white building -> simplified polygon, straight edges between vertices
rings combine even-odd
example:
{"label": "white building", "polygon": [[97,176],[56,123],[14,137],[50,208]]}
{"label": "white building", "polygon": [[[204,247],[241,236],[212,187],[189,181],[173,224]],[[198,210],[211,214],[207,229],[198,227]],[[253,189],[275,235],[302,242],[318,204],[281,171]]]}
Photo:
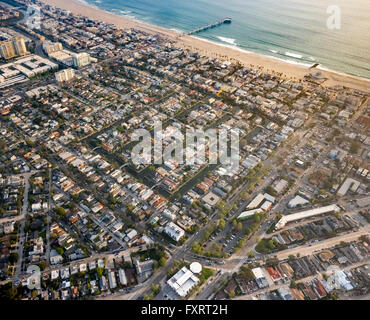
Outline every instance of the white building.
{"label": "white building", "polygon": [[254,209],[242,212],[238,217],[237,219],[242,220],[246,219],[253,216],[257,213],[260,213],[264,211],[260,208],[257,209]]}
{"label": "white building", "polygon": [[185,231],[174,223],[173,222],[169,222],[166,226],[164,230],[164,232],[177,242],[178,241],[185,235]]}
{"label": "white building", "polygon": [[283,179],[280,180],[273,185],[272,187],[276,192],[278,194],[282,193],[288,186],[288,181],[287,181]]}
{"label": "white building", "polygon": [[108,277],[110,289],[115,289],[117,286],[117,284],[115,275],[116,274],[112,271],[108,273]]}
{"label": "white building", "polygon": [[16,53],[17,55],[22,56],[28,54],[28,52],[26,46],[25,41],[23,37],[14,37],[12,40],[13,45]]}
{"label": "white building", "polygon": [[119,277],[119,280],[121,284],[125,286],[126,284],[127,286],[128,280],[127,282],[127,277],[124,270],[123,269],[119,269],[118,273]]}
{"label": "white building", "polygon": [[70,81],[71,80],[75,77],[75,73],[74,69],[68,68],[70,69],[66,69],[62,70],[61,71],[56,73],[55,75],[57,82],[61,83],[62,82]]}
{"label": "white building", "polygon": [[61,43],[53,43],[49,41],[44,41],[42,47],[43,45],[43,49],[49,56],[52,52],[53,53],[63,50],[63,47]]}
{"label": "white building", "polygon": [[199,280],[190,270],[185,267],[184,267],[176,273],[173,277],[168,280],[167,284],[181,297],[185,297],[188,293],[199,281]]}
{"label": "white building", "polygon": [[333,212],[339,212],[340,210],[338,206],[334,204],[333,205],[329,205],[324,207],[317,208],[288,215],[284,216],[277,222],[276,227],[275,225],[276,230],[283,228],[287,223],[294,221],[303,219],[322,214]]}
{"label": "white building", "polygon": [[254,268],[251,270],[259,287],[260,288],[264,288],[269,286],[266,278],[262,268],[258,267],[256,268]]}
{"label": "white building", "polygon": [[360,186],[360,182],[351,178],[347,178],[340,188],[337,193],[339,196],[343,196],[347,193],[349,189],[353,192],[356,192],[359,186]]}
{"label": "white building", "polygon": [[63,262],[63,258],[62,256],[58,254],[56,250],[52,249],[50,252],[50,263],[53,265],[59,264]]}
{"label": "white building", "polygon": [[77,68],[83,67],[88,65],[91,63],[91,59],[89,54],[87,53],[81,53],[73,55],[72,60],[73,58],[73,65]]}
{"label": "white building", "polygon": [[12,79],[17,76],[23,75],[29,78],[35,76],[35,75],[44,73],[51,70],[57,69],[58,65],[54,63],[49,60],[36,55],[31,55],[24,57],[10,63],[4,64],[0,66],[0,75],[7,81]]}
{"label": "white building", "polygon": [[302,197],[298,195],[297,194],[294,198],[289,201],[288,206],[290,208],[294,208],[298,206],[302,206],[308,204],[309,202],[309,201]]}
{"label": "white building", "polygon": [[263,194],[261,193],[259,193],[249,204],[247,207],[249,209],[254,209],[258,207],[265,198]]}

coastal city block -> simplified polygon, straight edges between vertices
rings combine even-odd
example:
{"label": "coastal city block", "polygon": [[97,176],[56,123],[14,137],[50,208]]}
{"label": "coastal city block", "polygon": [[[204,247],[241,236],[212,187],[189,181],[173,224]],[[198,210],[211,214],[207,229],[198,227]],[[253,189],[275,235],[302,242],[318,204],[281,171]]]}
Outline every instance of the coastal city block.
{"label": "coastal city block", "polygon": [[[328,87],[326,75],[312,66],[301,79],[222,56],[210,56],[178,45],[176,41],[162,34],[134,28],[123,28],[36,1],[19,0],[0,2],[0,299],[49,300],[95,299],[140,300],[324,300],[369,298],[370,219],[370,91],[338,85]],[[138,142],[132,139],[133,133],[140,128],[152,132],[157,122],[162,122],[163,150],[174,141],[175,132],[185,132],[188,128],[226,130],[239,134],[239,167],[233,171],[227,165],[195,162],[191,165],[174,161],[138,165],[132,158],[132,150]],[[40,8],[39,24],[27,18],[26,8],[32,4]],[[39,283],[33,283],[35,272],[39,275]]]}

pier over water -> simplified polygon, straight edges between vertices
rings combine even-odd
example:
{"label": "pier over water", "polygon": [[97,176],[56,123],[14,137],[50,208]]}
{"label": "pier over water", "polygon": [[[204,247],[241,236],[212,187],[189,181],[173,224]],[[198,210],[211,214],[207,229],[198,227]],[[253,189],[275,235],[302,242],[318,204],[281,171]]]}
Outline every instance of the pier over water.
{"label": "pier over water", "polygon": [[215,27],[219,26],[223,24],[229,24],[233,21],[232,20],[231,18],[225,18],[220,20],[219,20],[211,24],[207,25],[201,27],[188,32],[185,32],[184,35],[190,35],[198,33]]}

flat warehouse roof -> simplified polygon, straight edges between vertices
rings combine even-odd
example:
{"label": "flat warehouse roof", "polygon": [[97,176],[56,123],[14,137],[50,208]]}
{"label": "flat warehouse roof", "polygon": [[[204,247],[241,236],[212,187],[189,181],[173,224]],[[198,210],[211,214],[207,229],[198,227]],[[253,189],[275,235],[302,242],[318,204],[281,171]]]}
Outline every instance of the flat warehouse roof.
{"label": "flat warehouse roof", "polygon": [[279,229],[283,227],[289,222],[306,218],[313,216],[340,210],[338,206],[335,204],[327,206],[304,211],[289,215],[284,216],[280,219],[276,225],[276,229]]}

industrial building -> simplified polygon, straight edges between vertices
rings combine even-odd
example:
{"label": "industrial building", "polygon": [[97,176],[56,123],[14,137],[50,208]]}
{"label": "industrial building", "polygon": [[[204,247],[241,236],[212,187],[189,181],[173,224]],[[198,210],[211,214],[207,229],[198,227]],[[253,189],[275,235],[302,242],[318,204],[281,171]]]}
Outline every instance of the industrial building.
{"label": "industrial building", "polygon": [[117,286],[116,278],[115,275],[114,271],[112,271],[108,273],[108,275],[109,285],[111,289],[115,289]]}
{"label": "industrial building", "polygon": [[261,194],[263,193],[259,193],[249,204],[247,207],[248,210],[243,212],[239,215],[237,219],[242,220],[246,219],[253,216],[254,214],[269,211],[273,205],[275,201],[275,197],[274,197],[267,193]]}
{"label": "industrial building", "polygon": [[290,208],[296,208],[298,206],[302,206],[307,204],[310,203],[307,199],[304,198],[299,195],[296,195],[294,198],[289,201],[288,206]]}
{"label": "industrial building", "polygon": [[257,213],[260,213],[264,211],[260,208],[256,208],[258,209],[254,209],[242,212],[238,217],[239,220],[243,220],[253,216]]}
{"label": "industrial building", "polygon": [[260,204],[265,198],[263,194],[261,193],[259,193],[249,204],[247,207],[248,209],[252,209],[257,208]]}
{"label": "industrial building", "polygon": [[118,273],[119,277],[120,284],[126,286],[128,283],[127,277],[125,271],[123,269],[119,269]]}
{"label": "industrial building", "polygon": [[351,178],[347,178],[344,182],[340,188],[337,193],[340,196],[345,196],[349,189],[353,192],[356,192],[360,185],[360,182]]}
{"label": "industrial building", "polygon": [[330,205],[323,207],[317,208],[296,213],[284,216],[278,221],[275,227],[276,231],[284,227],[287,223],[303,219],[322,214],[333,212],[338,212],[341,210],[340,209],[337,205],[333,204],[334,205]]}

